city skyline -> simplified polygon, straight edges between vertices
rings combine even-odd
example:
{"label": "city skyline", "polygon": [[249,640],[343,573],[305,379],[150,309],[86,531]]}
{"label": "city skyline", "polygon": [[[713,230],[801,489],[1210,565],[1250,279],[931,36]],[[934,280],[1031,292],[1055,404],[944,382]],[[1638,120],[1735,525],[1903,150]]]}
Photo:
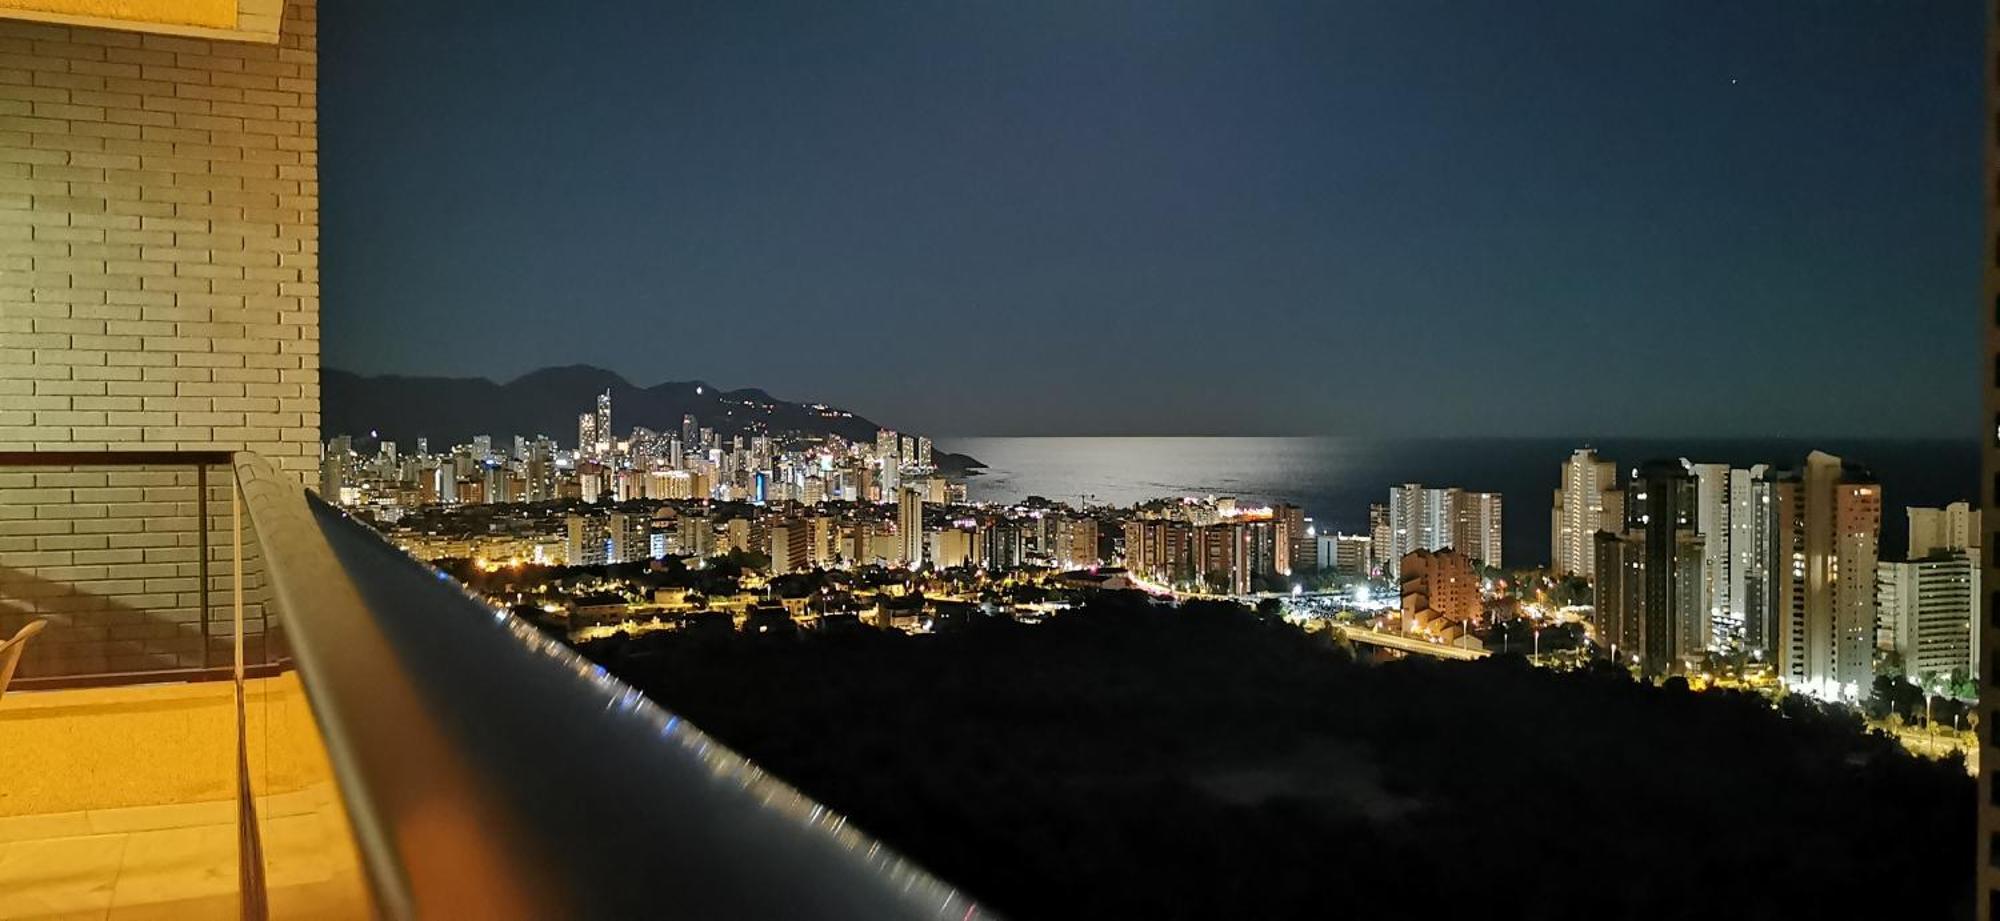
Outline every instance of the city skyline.
{"label": "city skyline", "polygon": [[[814,30],[781,26],[800,17],[647,5],[612,17],[553,21],[498,3],[469,23],[440,8],[394,15],[364,2],[328,11],[327,187],[374,190],[328,200],[327,364],[356,371],[511,376],[554,361],[589,361],[639,380],[700,379],[872,410],[887,424],[945,434],[1458,434],[1950,436],[1965,429],[1976,362],[1963,307],[1977,300],[1978,205],[1961,192],[1978,181],[1978,6],[1882,5],[1629,8],[1586,4],[1458,6],[1444,19],[1410,7],[1288,9],[1223,6],[814,11]],[[1161,363],[1197,361],[1217,373],[1163,376]],[[1414,328],[1428,331],[1420,354],[1394,352]]]}
{"label": "city skyline", "polygon": [[0,739],[0,900],[41,916],[362,917],[1318,918],[1332,906],[1363,917],[2000,917],[2000,497],[2000,0],[1930,4],[1120,0],[1089,4],[599,4],[562,16],[512,0],[465,6],[300,0],[0,0]]}

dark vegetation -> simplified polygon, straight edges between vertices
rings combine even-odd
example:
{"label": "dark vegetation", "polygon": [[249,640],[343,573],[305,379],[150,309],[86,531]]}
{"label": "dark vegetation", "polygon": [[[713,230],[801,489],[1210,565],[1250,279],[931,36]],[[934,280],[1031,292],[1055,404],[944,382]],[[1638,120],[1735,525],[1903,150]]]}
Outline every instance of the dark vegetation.
{"label": "dark vegetation", "polygon": [[1004,914],[1019,918],[1969,918],[1975,786],[1960,763],[1918,760],[1844,712],[1792,697],[1776,708],[1753,694],[1638,685],[1616,667],[1557,674],[1505,656],[1470,665],[1411,660],[1370,667],[1270,616],[1219,603],[1163,610],[1133,598],[1108,596],[1036,627],[983,617],[937,636],[907,637],[860,628],[778,637],[715,631],[611,638],[586,645],[587,655]]}

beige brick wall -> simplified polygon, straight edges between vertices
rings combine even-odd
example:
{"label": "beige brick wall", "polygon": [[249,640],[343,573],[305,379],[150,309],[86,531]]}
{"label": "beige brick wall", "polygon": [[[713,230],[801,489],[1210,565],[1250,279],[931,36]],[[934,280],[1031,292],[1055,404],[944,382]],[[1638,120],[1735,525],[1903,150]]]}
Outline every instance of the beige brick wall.
{"label": "beige brick wall", "polygon": [[0,21],[0,450],[251,448],[305,477],[316,465],[318,437],[318,207],[314,4],[292,0],[277,47]]}
{"label": "beige brick wall", "polygon": [[[238,43],[0,20],[0,451],[250,449],[309,482],[316,474],[319,434],[319,339],[315,4],[289,0],[278,45]],[[0,638],[35,616],[52,623],[22,664],[22,676],[184,667],[202,663],[201,622],[227,620],[229,612],[229,490],[213,486],[207,539],[212,608],[199,608],[200,532],[192,474],[183,469],[0,469]],[[212,468],[211,482],[227,484],[228,469]]]}

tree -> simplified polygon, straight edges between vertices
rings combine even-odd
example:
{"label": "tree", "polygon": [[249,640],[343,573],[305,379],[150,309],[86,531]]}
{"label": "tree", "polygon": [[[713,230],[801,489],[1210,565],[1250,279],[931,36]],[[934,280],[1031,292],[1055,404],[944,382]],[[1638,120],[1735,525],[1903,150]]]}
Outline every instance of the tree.
{"label": "tree", "polygon": [[1897,694],[1896,686],[1903,683],[1898,677],[1885,671],[1875,675],[1870,694],[1864,706],[1869,718],[1878,721],[1888,718],[1895,710]]}
{"label": "tree", "polygon": [[1946,683],[1946,692],[1952,697],[1962,701],[1976,701],[1979,694],[1978,684],[1972,675],[1966,670],[1961,668],[1952,670]]}

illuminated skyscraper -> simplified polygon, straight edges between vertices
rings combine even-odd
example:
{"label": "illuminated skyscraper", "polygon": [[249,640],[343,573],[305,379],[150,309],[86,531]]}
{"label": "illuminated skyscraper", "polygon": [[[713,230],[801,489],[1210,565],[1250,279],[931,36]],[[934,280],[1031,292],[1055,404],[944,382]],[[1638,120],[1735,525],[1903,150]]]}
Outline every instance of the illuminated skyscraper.
{"label": "illuminated skyscraper", "polygon": [[1595,565],[1594,535],[1599,531],[1620,532],[1624,530],[1623,494],[1617,488],[1617,469],[1613,462],[1599,457],[1593,449],[1577,449],[1564,464],[1561,473],[1561,486],[1555,492],[1551,524],[1551,566],[1556,575],[1593,576]]}
{"label": "illuminated skyscraper", "polygon": [[1449,499],[1452,503],[1453,529],[1450,546],[1469,558],[1487,566],[1496,567],[1503,565],[1502,518],[1502,500],[1500,494],[1454,490],[1450,491]]}
{"label": "illuminated skyscraper", "polygon": [[891,496],[897,495],[901,485],[899,443],[897,434],[891,430],[884,429],[877,432],[876,447],[876,454],[880,464],[881,490],[885,501]]}
{"label": "illuminated skyscraper", "polygon": [[1935,678],[1973,674],[1974,613],[1978,606],[1980,575],[1978,561],[1961,552],[1940,550],[1923,560],[1879,563],[1877,575],[1877,646],[1897,654],[1905,674],[1926,683]]}
{"label": "illuminated skyscraper", "polygon": [[1387,559],[1393,544],[1393,525],[1390,518],[1389,507],[1385,504],[1376,503],[1369,506],[1369,519],[1370,555],[1368,565],[1369,574],[1386,573],[1389,569]]}
{"label": "illuminated skyscraper", "polygon": [[1273,508],[1275,528],[1275,573],[1286,576],[1314,571],[1319,568],[1316,541],[1302,508],[1287,504],[1279,504]]}
{"label": "illuminated skyscraper", "polygon": [[1759,502],[1757,486],[1767,467],[1735,468],[1719,463],[1697,463],[1688,465],[1696,480],[1694,515],[1695,528],[1702,540],[1701,597],[1710,648],[1732,648],[1749,645],[1750,621],[1763,612],[1752,594],[1764,582],[1761,573],[1768,564],[1768,547],[1756,522],[1767,504]]}
{"label": "illuminated skyscraper", "polygon": [[601,459],[611,456],[615,438],[611,414],[611,394],[608,390],[597,397],[595,431],[596,441],[595,456]]}
{"label": "illuminated skyscraper", "polygon": [[1437,550],[1449,546],[1451,518],[1446,508],[1445,491],[1441,489],[1428,489],[1416,483],[1407,483],[1391,490],[1389,503],[1390,543],[1385,554],[1391,578],[1398,577],[1403,558],[1416,550]]}
{"label": "illuminated skyscraper", "polygon": [[906,488],[899,491],[898,520],[899,562],[909,569],[919,568],[923,564],[925,550],[923,508],[923,495],[918,489]]}
{"label": "illuminated skyscraper", "polygon": [[1387,564],[1391,578],[1398,576],[1401,560],[1410,553],[1420,550],[1460,549],[1466,557],[1482,564],[1497,566],[1501,564],[1501,497],[1495,493],[1475,493],[1456,488],[1428,488],[1415,483],[1407,483],[1391,490],[1388,506],[1389,545],[1386,550],[1378,549]]}
{"label": "illuminated skyscraper", "polygon": [[1871,474],[1828,453],[1812,452],[1802,470],[1777,478],[1773,488],[1775,559],[1790,564],[1773,566],[1772,587],[1778,633],[1772,640],[1780,678],[1791,688],[1825,698],[1864,699],[1872,687],[1876,618],[1876,579],[1882,492]]}

